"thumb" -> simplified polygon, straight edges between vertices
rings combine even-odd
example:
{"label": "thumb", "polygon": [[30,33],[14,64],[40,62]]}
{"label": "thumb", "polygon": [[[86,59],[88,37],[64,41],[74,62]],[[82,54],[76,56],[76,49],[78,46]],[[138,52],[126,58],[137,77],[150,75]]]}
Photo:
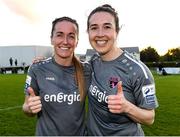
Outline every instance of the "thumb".
{"label": "thumb", "polygon": [[122,85],[122,81],[119,81],[117,85],[117,94],[122,94],[123,92]]}
{"label": "thumb", "polygon": [[28,87],[28,89],[27,89],[29,94],[31,95],[29,96],[36,96],[34,91],[32,87]]}

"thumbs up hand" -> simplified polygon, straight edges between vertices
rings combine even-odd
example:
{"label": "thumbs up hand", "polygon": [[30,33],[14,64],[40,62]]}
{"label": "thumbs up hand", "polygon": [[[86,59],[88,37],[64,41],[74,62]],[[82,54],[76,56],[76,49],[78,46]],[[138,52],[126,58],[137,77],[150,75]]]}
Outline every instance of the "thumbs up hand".
{"label": "thumbs up hand", "polygon": [[122,113],[127,111],[126,108],[128,104],[128,102],[125,98],[123,92],[122,85],[122,81],[120,81],[119,83],[118,81],[117,88],[117,94],[115,95],[109,95],[108,98],[108,107],[110,112],[115,113]]}
{"label": "thumbs up hand", "polygon": [[123,94],[122,83],[122,81],[119,81],[117,85],[117,95],[119,95]]}
{"label": "thumbs up hand", "polygon": [[28,87],[27,91],[28,91],[30,96],[28,97],[27,102],[27,106],[29,109],[30,113],[36,114],[36,113],[40,112],[42,107],[41,100],[40,96],[36,96],[34,91],[32,87]]}
{"label": "thumbs up hand", "polygon": [[27,89],[30,96],[32,97],[36,96],[34,91],[32,87],[28,87],[28,89]]}

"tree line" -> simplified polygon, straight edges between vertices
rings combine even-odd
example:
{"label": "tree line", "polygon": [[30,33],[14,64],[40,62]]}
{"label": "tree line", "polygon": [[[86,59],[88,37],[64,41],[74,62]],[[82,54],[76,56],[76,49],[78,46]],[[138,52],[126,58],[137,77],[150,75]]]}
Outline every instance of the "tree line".
{"label": "tree line", "polygon": [[180,62],[180,48],[176,48],[170,49],[167,51],[167,53],[162,56],[160,56],[156,50],[157,49],[155,49],[150,46],[146,48],[141,51],[140,52],[140,57],[141,61],[146,62]]}

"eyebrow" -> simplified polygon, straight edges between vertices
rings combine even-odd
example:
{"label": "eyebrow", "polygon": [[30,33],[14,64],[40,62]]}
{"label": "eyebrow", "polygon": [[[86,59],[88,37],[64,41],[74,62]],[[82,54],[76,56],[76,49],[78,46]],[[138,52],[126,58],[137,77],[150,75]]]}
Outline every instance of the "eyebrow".
{"label": "eyebrow", "polygon": [[102,25],[108,25],[112,26],[112,23],[105,23]]}
{"label": "eyebrow", "polygon": [[97,26],[97,24],[91,24],[89,27]]}
{"label": "eyebrow", "polygon": [[59,31],[54,34],[63,34],[63,32]]}
{"label": "eyebrow", "polygon": [[[54,34],[64,34],[64,32],[60,31],[59,31]],[[71,35],[75,35],[77,34],[73,32],[71,32],[67,34]]]}
{"label": "eyebrow", "polygon": [[68,33],[71,35],[76,35],[76,33],[72,32]]}
{"label": "eyebrow", "polygon": [[[112,26],[112,23],[105,23],[102,25],[108,25]],[[90,27],[97,26],[99,25],[97,24],[91,24]]]}

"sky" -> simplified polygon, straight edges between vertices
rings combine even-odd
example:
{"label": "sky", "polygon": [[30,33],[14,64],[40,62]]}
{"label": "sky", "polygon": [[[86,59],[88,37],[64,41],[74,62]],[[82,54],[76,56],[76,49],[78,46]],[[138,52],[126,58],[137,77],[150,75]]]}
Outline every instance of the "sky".
{"label": "sky", "polygon": [[51,46],[50,41],[51,24],[54,19],[58,17],[64,16],[68,16],[72,18],[76,19],[79,24],[80,30],[80,34],[78,46],[75,52],[80,54],[85,54],[87,48],[91,48],[88,40],[88,36],[86,30],[86,23],[89,13],[95,8],[103,4],[110,4],[117,10],[119,17],[120,25],[122,25],[122,28],[118,36],[118,47],[125,47],[138,46],[140,50],[141,50],[150,46],[157,50],[158,54],[163,55],[170,49],[180,47],[180,18],[179,20],[180,7],[179,9],[180,1],[178,0],[0,0],[0,15],[1,19],[0,24],[0,46],[25,45],[44,45]]}

